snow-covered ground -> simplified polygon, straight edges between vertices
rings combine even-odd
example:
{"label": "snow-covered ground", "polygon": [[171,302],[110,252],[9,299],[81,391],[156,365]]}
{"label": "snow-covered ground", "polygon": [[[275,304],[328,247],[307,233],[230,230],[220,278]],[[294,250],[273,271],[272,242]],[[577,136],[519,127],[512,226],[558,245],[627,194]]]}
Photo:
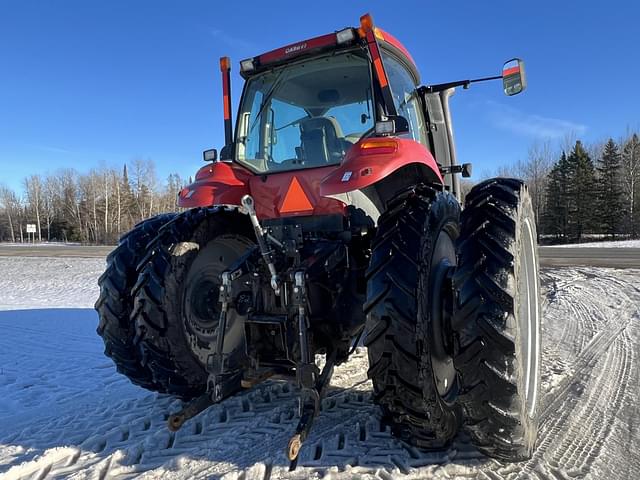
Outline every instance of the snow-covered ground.
{"label": "snow-covered ground", "polygon": [[640,248],[640,240],[634,240],[605,241],[603,241],[572,244],[553,245],[554,247],[573,248],[577,247],[590,248],[598,247],[603,248]]}
{"label": "snow-covered ground", "polygon": [[212,407],[174,434],[166,430],[166,413],[177,410],[181,403],[168,396],[152,394],[130,384],[102,353],[102,343],[95,333],[97,318],[91,307],[97,295],[96,280],[104,265],[101,259],[71,258],[67,259],[0,257],[0,479],[87,478],[222,478],[226,480],[282,478],[374,478],[378,479],[405,478],[557,479],[580,478],[640,479],[640,375],[638,367],[640,352],[640,271],[587,268],[551,269],[543,271],[545,294],[543,384],[543,417],[537,451],[529,462],[507,465],[480,455],[462,434],[446,452],[423,453],[394,439],[382,425],[379,411],[371,402],[371,385],[366,379],[366,351],[358,351],[348,363],[338,368],[321,413],[302,451],[299,467],[291,473],[283,451],[295,426],[296,392],[288,384],[272,381]]}

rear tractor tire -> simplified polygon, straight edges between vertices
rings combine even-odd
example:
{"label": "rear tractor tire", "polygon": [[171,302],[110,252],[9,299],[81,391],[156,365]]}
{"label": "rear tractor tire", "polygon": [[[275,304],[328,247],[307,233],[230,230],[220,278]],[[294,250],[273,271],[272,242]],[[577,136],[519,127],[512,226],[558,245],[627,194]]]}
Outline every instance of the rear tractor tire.
{"label": "rear tractor tire", "polygon": [[500,178],[488,180],[474,187],[466,198],[466,206],[462,213],[462,227],[457,246],[459,267],[453,277],[454,291],[457,297],[453,323],[455,343],[455,366],[459,373],[460,389],[458,400],[464,411],[466,428],[476,446],[485,454],[506,461],[521,461],[531,457],[536,442],[539,414],[540,354],[540,316],[538,263],[535,222],[530,195],[520,180]]}
{"label": "rear tractor tire", "polygon": [[[185,399],[195,398],[206,391],[208,375],[206,367],[208,357],[215,349],[220,311],[219,300],[220,274],[254,244],[254,233],[245,215],[224,210],[199,208],[184,212],[164,228],[149,247],[134,289],[135,302],[132,317],[135,322],[143,361],[152,373],[154,381],[169,391]],[[224,351],[230,368],[245,364],[246,357],[245,350],[244,324],[235,309],[229,309]]]}
{"label": "rear tractor tire", "polygon": [[106,269],[99,279],[100,295],[95,305],[99,318],[97,333],[103,339],[105,347],[104,353],[114,361],[118,372],[128,377],[132,383],[147,389],[164,392],[161,387],[153,382],[151,373],[141,362],[138,349],[134,342],[135,328],[130,319],[133,303],[131,296],[131,290],[137,280],[137,266],[146,252],[146,247],[156,236],[160,227],[174,218],[175,214],[162,214],[141,222],[121,238],[117,247],[108,255]]}
{"label": "rear tractor tire", "polygon": [[458,431],[461,413],[455,402],[457,391],[456,373],[452,361],[452,345],[446,345],[452,335],[445,330],[442,312],[441,292],[451,288],[447,274],[456,263],[455,242],[458,235],[460,208],[458,202],[451,194],[425,186],[419,186],[390,203],[386,212],[380,217],[367,276],[366,337],[370,367],[368,373],[373,382],[375,402],[381,406],[384,420],[391,425],[393,434],[408,443],[427,449],[445,447]]}

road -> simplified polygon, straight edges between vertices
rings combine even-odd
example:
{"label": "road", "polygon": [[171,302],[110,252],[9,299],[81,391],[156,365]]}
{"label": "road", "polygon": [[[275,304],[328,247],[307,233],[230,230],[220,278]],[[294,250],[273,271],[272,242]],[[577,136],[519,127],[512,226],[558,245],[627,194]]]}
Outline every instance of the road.
{"label": "road", "polygon": [[612,248],[598,247],[594,248],[584,247],[553,247],[546,246],[539,247],[540,261],[541,266],[552,267],[584,266],[599,267],[626,268],[640,268],[640,248]]}
{"label": "road", "polygon": [[[541,267],[574,267],[583,266],[621,268],[640,268],[640,248],[607,248],[599,247],[595,248],[555,247],[539,247]],[[0,256],[51,257],[104,258],[115,247],[111,246],[84,246],[74,245],[70,246],[58,245],[47,246],[29,245],[22,246],[0,244]]]}
{"label": "road", "polygon": [[35,245],[25,244],[21,245],[11,244],[0,244],[0,257],[7,256],[38,257],[44,257],[63,258],[67,257],[84,258],[97,258],[106,257],[116,246],[94,246],[72,245],[55,244],[51,245]]}

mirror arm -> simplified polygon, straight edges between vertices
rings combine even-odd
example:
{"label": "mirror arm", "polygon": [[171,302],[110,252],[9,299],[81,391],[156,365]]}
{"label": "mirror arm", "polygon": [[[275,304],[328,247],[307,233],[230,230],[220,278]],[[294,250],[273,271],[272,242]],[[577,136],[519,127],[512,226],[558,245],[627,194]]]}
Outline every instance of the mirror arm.
{"label": "mirror arm", "polygon": [[492,80],[503,79],[502,75],[498,76],[486,77],[475,79],[467,80],[463,80],[432,85],[419,87],[420,93],[432,93],[444,91],[448,89],[461,86],[465,89],[469,88],[470,84]]}

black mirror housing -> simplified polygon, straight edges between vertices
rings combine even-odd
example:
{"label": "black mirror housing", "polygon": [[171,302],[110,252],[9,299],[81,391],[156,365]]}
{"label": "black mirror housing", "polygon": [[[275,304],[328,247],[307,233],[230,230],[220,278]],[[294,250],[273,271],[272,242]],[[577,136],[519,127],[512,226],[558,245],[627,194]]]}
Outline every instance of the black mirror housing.
{"label": "black mirror housing", "polygon": [[233,144],[226,144],[221,150],[220,155],[220,159],[221,161],[232,160],[233,158],[233,154],[234,148]]}
{"label": "black mirror housing", "polygon": [[504,93],[508,96],[516,95],[525,90],[527,85],[524,64],[522,60],[518,58],[514,58],[504,63],[502,74]]}

